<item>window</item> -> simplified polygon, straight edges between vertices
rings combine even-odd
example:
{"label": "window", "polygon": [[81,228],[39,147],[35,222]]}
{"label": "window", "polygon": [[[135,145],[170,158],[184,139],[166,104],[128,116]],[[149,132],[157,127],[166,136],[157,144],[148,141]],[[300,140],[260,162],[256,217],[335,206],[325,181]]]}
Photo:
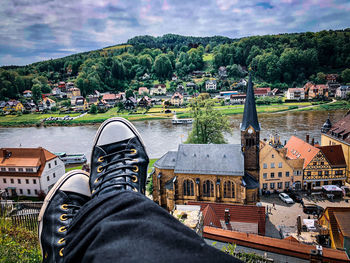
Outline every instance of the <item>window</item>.
{"label": "window", "polygon": [[275,168],[275,164],[273,163],[271,163],[270,166],[271,168]]}
{"label": "window", "polygon": [[47,175],[47,181],[51,180],[50,179],[49,175],[48,177]]}
{"label": "window", "polygon": [[317,162],[313,162],[314,167],[316,164],[317,166]]}
{"label": "window", "polygon": [[267,183],[263,183],[263,189],[267,189]]}
{"label": "window", "polygon": [[29,189],[27,189],[27,193],[30,195],[31,194],[31,190]]}
{"label": "window", "polygon": [[283,183],[282,182],[278,182],[278,189],[281,189],[283,185]]}
{"label": "window", "polygon": [[36,179],[33,179],[33,184],[36,184]]}
{"label": "window", "polygon": [[7,171],[6,170],[6,168],[2,167],[1,170],[3,172]]}
{"label": "window", "polygon": [[[26,184],[29,184],[29,179],[26,179]],[[34,178],[34,180],[35,180],[35,179]]]}
{"label": "window", "polygon": [[203,187],[203,196],[206,197],[213,197],[214,195],[214,185],[212,181],[208,180],[206,180],[205,182],[204,180]]}
{"label": "window", "polygon": [[320,186],[320,181],[317,181],[316,184],[316,186]]}
{"label": "window", "polygon": [[21,184],[21,179],[18,179],[18,184]]}
{"label": "window", "polygon": [[57,160],[56,161],[55,159],[54,164],[57,165]]}
{"label": "window", "polygon": [[267,173],[263,173],[263,178],[266,179],[267,177]]}
{"label": "window", "polygon": [[289,182],[285,182],[285,188],[288,189],[289,187]]}
{"label": "window", "polygon": [[282,177],[282,172],[278,172],[278,177]]}
{"label": "window", "polygon": [[273,153],[271,157],[274,158],[274,154]]}
{"label": "window", "polygon": [[311,175],[311,171],[308,171],[307,174],[309,177]]}
{"label": "window", "polygon": [[324,181],[324,185],[328,185],[328,181]]}
{"label": "window", "polygon": [[288,170],[285,175],[287,176],[285,177],[289,177],[290,174]]}
{"label": "window", "polygon": [[11,184],[14,184],[14,179],[10,179]]}
{"label": "window", "polygon": [[274,178],[274,173],[271,173],[271,178]]}
{"label": "window", "polygon": [[263,163],[263,168],[266,169],[267,169],[267,164],[265,163]]}
{"label": "window", "polygon": [[23,194],[23,189],[19,189],[19,193],[22,194]]}
{"label": "window", "polygon": [[17,170],[14,168],[8,168],[8,171],[11,172],[15,172]]}
{"label": "window", "polygon": [[51,164],[49,162],[48,166],[50,170],[51,168]]}
{"label": "window", "polygon": [[329,171],[325,171],[325,175],[328,176],[329,175]]}
{"label": "window", "polygon": [[318,171],[318,175],[321,176],[322,176],[322,171]]}
{"label": "window", "polygon": [[235,188],[234,190],[235,186],[234,183],[230,181],[226,181],[224,184],[224,198],[235,198]]}
{"label": "window", "polygon": [[279,162],[278,167],[278,168],[282,168],[282,162]]}
{"label": "window", "polygon": [[53,174],[53,178],[55,178],[56,177],[54,172]]}
{"label": "window", "polygon": [[6,178],[3,178],[3,183],[7,183],[7,182]]}
{"label": "window", "polygon": [[270,189],[274,189],[275,187],[275,183],[270,183]]}
{"label": "window", "polygon": [[322,160],[321,165],[324,165],[324,162]]}
{"label": "window", "polygon": [[23,172],[23,168],[18,168],[18,172]]}
{"label": "window", "polygon": [[38,192],[36,188],[34,191],[37,196],[38,194]]}
{"label": "window", "polygon": [[34,171],[33,168],[26,168],[26,172],[33,172]]}
{"label": "window", "polygon": [[192,180],[184,180],[183,185],[183,195],[188,196],[193,196],[194,194],[194,184]]}

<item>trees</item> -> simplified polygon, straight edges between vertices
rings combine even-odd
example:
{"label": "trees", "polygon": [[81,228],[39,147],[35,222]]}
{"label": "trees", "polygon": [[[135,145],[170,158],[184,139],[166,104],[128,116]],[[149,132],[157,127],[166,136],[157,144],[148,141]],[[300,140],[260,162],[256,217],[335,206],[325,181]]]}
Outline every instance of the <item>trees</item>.
{"label": "trees", "polygon": [[194,119],[192,132],[190,132],[186,143],[203,144],[208,144],[212,143],[217,144],[221,144],[226,143],[223,133],[226,132],[231,132],[231,128],[228,121],[227,117],[223,115],[218,111],[214,110],[214,102],[210,100],[204,100],[200,98],[196,98],[191,104],[191,113]]}
{"label": "trees", "polygon": [[161,54],[157,56],[154,62],[153,69],[158,78],[163,80],[164,79],[170,77],[171,74],[173,69],[172,66],[172,65],[167,55],[165,54]]}
{"label": "trees", "polygon": [[344,83],[350,83],[350,69],[348,68],[344,70],[343,70],[341,74],[342,80]]}
{"label": "trees", "polygon": [[91,114],[97,114],[97,110],[98,110],[96,105],[94,104],[92,104],[89,112]]}

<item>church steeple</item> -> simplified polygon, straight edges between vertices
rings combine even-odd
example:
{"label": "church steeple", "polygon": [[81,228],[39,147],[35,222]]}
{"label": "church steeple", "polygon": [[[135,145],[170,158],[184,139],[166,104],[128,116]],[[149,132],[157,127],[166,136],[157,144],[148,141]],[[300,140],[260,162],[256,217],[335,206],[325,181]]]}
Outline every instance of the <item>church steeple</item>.
{"label": "church steeple", "polygon": [[248,88],[247,86],[246,98],[242,123],[241,126],[241,131],[245,131],[250,126],[256,131],[260,131],[260,126],[258,120],[255,101],[253,86],[252,82],[251,73],[249,73]]}

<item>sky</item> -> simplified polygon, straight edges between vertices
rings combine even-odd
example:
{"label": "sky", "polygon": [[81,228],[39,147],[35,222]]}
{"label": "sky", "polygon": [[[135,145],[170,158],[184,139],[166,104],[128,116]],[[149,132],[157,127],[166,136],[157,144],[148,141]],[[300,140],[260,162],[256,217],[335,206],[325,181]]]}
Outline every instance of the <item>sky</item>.
{"label": "sky", "polygon": [[159,36],[169,33],[191,36],[209,36],[220,35],[235,38],[247,36],[286,33],[343,29],[350,27],[350,0],[245,0],[151,0],[0,0],[0,65],[24,65],[39,61],[67,56],[76,53],[99,49],[108,46],[123,43],[134,36],[145,35]]}

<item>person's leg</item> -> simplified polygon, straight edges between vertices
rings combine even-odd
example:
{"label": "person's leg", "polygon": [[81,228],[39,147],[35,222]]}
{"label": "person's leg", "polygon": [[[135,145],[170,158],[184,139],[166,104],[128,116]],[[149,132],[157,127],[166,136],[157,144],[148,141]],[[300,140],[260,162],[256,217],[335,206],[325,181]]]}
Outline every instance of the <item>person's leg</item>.
{"label": "person's leg", "polygon": [[149,161],[141,137],[132,124],[124,119],[118,118],[113,118],[102,124],[96,135],[93,148],[91,162],[90,187],[92,191],[92,200],[81,209],[73,221],[67,235],[67,245],[65,257],[65,262],[177,262],[181,261],[192,262],[228,262],[235,261],[235,259],[208,245],[193,231],[185,226],[152,201],[144,196],[147,170],[147,166]]}

